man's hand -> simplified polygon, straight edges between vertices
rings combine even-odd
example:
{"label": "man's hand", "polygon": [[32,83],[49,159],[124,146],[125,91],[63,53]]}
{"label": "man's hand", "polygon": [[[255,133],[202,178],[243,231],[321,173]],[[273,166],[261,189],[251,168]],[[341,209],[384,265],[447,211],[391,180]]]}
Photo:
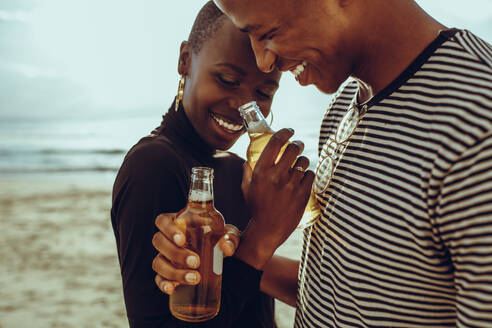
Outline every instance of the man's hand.
{"label": "man's hand", "polygon": [[[159,253],[153,260],[152,267],[156,273],[155,282],[160,290],[169,295],[173,293],[176,286],[182,284],[195,285],[199,283],[201,278],[199,273],[196,269],[200,268],[200,257],[194,252],[185,248],[186,240],[185,234],[175,225],[174,220],[176,213],[165,213],[159,215],[156,219],[155,223],[159,230],[154,236],[152,240],[153,245]],[[239,242],[239,231],[235,226],[227,224],[225,227],[225,234],[219,241],[219,246],[222,250],[225,257],[232,256],[236,249]]]}

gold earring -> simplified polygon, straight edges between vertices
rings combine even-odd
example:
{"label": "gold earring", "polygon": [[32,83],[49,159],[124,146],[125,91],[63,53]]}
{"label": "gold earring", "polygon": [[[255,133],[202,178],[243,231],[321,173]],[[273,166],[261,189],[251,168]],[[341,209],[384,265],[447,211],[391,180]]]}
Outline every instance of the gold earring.
{"label": "gold earring", "polygon": [[179,82],[178,90],[175,103],[175,111],[178,111],[180,102],[182,101],[183,97],[185,82],[185,76],[182,76]]}
{"label": "gold earring", "polygon": [[272,125],[274,116],[273,111],[274,110],[270,109],[270,114],[269,112],[270,119],[270,124],[269,122],[270,127]]}

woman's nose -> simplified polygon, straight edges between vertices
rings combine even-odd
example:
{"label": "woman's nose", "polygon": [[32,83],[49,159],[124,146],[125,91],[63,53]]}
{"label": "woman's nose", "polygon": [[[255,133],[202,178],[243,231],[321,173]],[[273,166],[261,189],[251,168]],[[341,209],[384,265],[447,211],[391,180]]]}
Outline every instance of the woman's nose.
{"label": "woman's nose", "polygon": [[241,97],[235,97],[229,99],[228,105],[232,110],[237,111],[239,107],[253,100],[251,97],[247,98]]}
{"label": "woman's nose", "polygon": [[242,90],[238,90],[236,89],[233,96],[232,94],[227,100],[227,105],[232,109],[237,111],[239,107],[245,104],[254,100],[255,100],[251,93],[251,92],[246,89]]}

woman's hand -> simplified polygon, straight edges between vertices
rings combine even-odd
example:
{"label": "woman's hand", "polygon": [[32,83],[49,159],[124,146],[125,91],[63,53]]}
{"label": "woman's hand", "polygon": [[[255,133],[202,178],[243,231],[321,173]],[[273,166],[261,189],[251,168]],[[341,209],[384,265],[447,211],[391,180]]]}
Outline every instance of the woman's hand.
{"label": "woman's hand", "polygon": [[314,178],[314,172],[307,170],[310,161],[304,156],[299,156],[304,148],[302,142],[296,141],[289,143],[279,160],[278,156],[282,148],[293,134],[291,129],[282,129],[274,134],[263,151],[252,173],[246,166],[243,172],[242,189],[251,214],[251,219],[241,238],[241,244],[236,254],[238,258],[260,270],[270,258],[278,246],[286,240],[299,223],[310,195],[312,185]]}
{"label": "woman's hand", "polygon": [[[174,219],[177,213],[163,213],[156,218],[155,223],[159,231],[154,234],[152,241],[153,245],[159,253],[154,259],[152,265],[153,270],[157,273],[155,277],[155,282],[160,290],[169,295],[173,293],[176,286],[180,284],[197,285],[200,281],[200,275],[197,270],[200,266],[200,257],[194,252],[185,248],[186,240],[185,234],[174,224]],[[227,224],[225,227],[225,234],[219,241],[219,246],[222,250],[225,257],[232,256],[237,248],[239,242],[240,234],[239,230],[233,225]]]}

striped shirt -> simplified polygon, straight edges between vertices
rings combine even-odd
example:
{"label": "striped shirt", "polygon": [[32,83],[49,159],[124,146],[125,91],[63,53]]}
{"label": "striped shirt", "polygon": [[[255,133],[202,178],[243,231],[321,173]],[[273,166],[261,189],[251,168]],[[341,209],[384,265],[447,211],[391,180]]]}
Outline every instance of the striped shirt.
{"label": "striped shirt", "polygon": [[[368,108],[339,160],[330,185],[318,198],[322,209],[322,218],[305,232],[300,268],[295,327],[492,327],[492,47],[469,32],[454,29],[442,32],[398,78],[368,102]],[[356,96],[358,88],[355,80],[349,80],[341,88],[328,109],[322,124],[319,143],[320,157],[324,156],[328,137],[333,136],[343,116]]]}

